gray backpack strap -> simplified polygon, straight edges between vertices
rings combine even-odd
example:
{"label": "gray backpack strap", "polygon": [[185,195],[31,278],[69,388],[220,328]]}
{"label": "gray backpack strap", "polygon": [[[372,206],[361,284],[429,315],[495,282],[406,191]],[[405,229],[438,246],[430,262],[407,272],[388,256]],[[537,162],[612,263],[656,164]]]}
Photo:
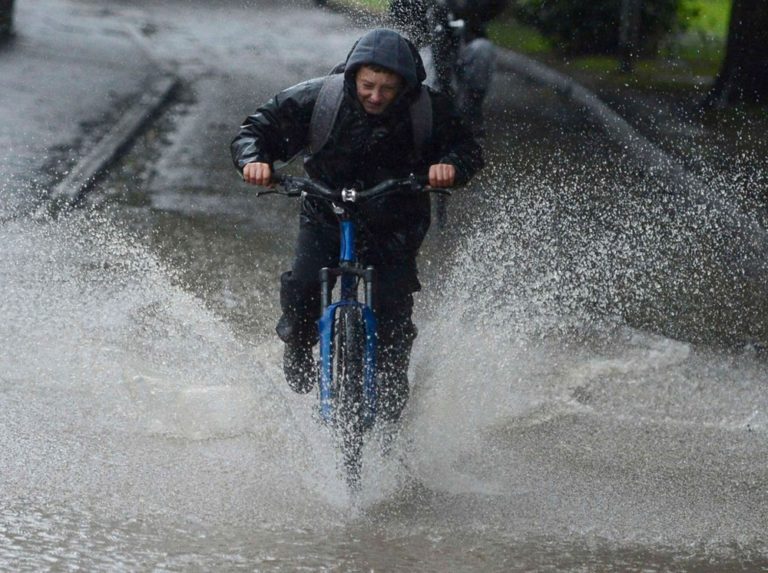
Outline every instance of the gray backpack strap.
{"label": "gray backpack strap", "polygon": [[418,157],[421,157],[426,140],[431,136],[433,125],[432,101],[426,86],[422,85],[419,95],[411,105],[410,110],[414,144]]}
{"label": "gray backpack strap", "polygon": [[327,142],[339,111],[344,94],[344,74],[339,73],[327,76],[323,83],[314,106],[310,122],[308,150],[310,154],[317,153]]}

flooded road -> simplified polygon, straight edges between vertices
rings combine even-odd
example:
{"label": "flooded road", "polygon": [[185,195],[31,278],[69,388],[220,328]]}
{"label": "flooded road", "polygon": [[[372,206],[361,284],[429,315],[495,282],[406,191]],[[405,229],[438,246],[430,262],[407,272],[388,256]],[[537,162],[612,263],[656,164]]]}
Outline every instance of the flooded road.
{"label": "flooded road", "polygon": [[[148,31],[156,57],[175,62],[185,83],[179,98],[80,212],[55,222],[19,218],[0,225],[0,374],[2,473],[0,480],[0,570],[497,571],[751,571],[768,569],[768,444],[768,365],[758,346],[764,339],[758,240],[730,232],[733,215],[668,197],[641,175],[612,143],[559,98],[511,77],[498,77],[489,104],[489,167],[471,188],[451,198],[449,228],[431,233],[420,260],[424,289],[417,302],[418,337],[412,363],[413,392],[396,449],[383,459],[374,440],[366,454],[361,498],[350,500],[326,437],[312,419],[313,400],[289,392],[280,369],[281,345],[274,336],[279,273],[291,262],[297,203],[277,197],[256,198],[231,169],[227,146],[243,117],[280,88],[324,72],[342,58],[361,31],[344,18],[299,4],[183,3],[132,3],[114,5]],[[253,34],[254,9],[270,27]],[[751,272],[730,273],[741,260]]]}

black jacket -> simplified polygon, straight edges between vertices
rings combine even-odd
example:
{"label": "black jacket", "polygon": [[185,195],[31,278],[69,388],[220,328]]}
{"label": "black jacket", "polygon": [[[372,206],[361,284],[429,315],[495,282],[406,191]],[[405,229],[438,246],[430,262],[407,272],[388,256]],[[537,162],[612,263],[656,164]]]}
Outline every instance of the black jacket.
{"label": "black jacket", "polygon": [[[436,163],[450,163],[456,167],[458,185],[466,183],[483,164],[481,149],[461,120],[450,100],[436,92],[430,92],[433,111],[432,136],[426,141],[420,157],[415,148],[408,107],[425,76],[417,50],[399,35],[389,30],[374,30],[359,40],[347,58],[344,99],[327,142],[318,152],[304,157],[306,174],[334,188],[351,187],[368,188],[388,178],[405,177],[412,173],[426,174],[430,165]],[[277,95],[246,119],[231,147],[234,163],[241,170],[248,163],[255,161],[269,163],[288,160],[306,148],[312,111],[324,78],[316,78],[291,87]],[[361,229],[398,258],[414,256],[429,226],[429,200],[427,196],[394,195],[375,202],[370,202],[360,209]],[[383,115],[368,115],[357,100],[354,78],[357,68],[367,63],[374,63],[390,69],[406,70],[408,87]],[[328,204],[318,199],[304,199],[302,206],[302,224],[317,224],[337,227],[337,221]],[[402,50],[401,40],[407,46],[408,54]],[[412,74],[407,74],[408,66],[413,67]]]}

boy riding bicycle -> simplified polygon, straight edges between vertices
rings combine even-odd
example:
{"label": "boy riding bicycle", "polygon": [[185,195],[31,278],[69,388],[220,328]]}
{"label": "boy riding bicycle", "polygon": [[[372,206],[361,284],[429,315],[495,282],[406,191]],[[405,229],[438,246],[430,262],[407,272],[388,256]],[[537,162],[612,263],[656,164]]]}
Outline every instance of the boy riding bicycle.
{"label": "boy riding bicycle", "polygon": [[[483,166],[482,151],[448,98],[421,86],[426,74],[415,46],[396,32],[377,28],[359,38],[344,63],[343,84],[333,106],[318,103],[327,78],[315,78],[282,91],[247,118],[231,145],[233,161],[248,183],[265,186],[272,182],[273,161],[286,161],[304,149],[304,165],[307,175],[332,188],[367,188],[387,179],[406,177],[412,173],[427,174],[433,187],[449,187],[465,184]],[[361,259],[377,269],[378,370],[379,414],[384,420],[397,421],[408,398],[407,368],[416,329],[412,322],[413,293],[421,289],[417,275],[416,256],[430,224],[429,199],[423,196],[396,195],[361,206],[357,218]],[[311,391],[317,377],[312,348],[317,339],[315,323],[320,314],[319,269],[337,266],[339,251],[338,223],[330,204],[307,196],[302,199],[299,234],[292,269],[281,276],[280,300],[282,315],[275,330],[285,345],[283,364],[287,381],[293,390],[302,394]],[[318,147],[310,145],[318,121],[313,118],[316,107],[332,113],[332,121]],[[429,105],[415,105],[423,93]],[[418,135],[426,124],[430,127],[422,140]]]}

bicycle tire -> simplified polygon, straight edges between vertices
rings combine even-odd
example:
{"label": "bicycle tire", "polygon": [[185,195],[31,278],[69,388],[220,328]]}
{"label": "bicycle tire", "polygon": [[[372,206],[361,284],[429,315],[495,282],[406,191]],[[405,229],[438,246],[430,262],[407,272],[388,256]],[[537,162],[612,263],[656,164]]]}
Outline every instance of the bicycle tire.
{"label": "bicycle tire", "polygon": [[360,478],[362,449],[364,429],[363,416],[365,404],[363,391],[366,338],[364,321],[360,309],[354,306],[342,306],[336,312],[333,347],[334,358],[333,364],[335,428],[348,483],[353,488],[357,487]]}

